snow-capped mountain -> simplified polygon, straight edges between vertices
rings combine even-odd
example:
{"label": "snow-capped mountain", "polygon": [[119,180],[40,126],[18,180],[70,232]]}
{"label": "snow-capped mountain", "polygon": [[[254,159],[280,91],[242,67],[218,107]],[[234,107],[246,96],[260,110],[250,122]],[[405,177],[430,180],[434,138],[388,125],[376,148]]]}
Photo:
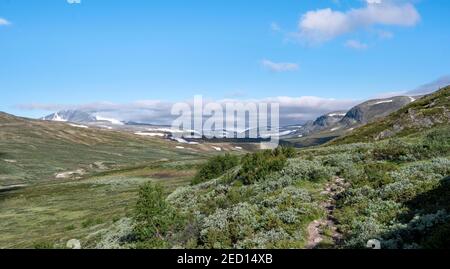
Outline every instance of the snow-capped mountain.
{"label": "snow-capped mountain", "polygon": [[76,110],[64,110],[49,115],[45,117],[41,118],[42,120],[53,121],[65,122],[84,123],[95,122],[97,118],[93,115],[87,112]]}
{"label": "snow-capped mountain", "polygon": [[99,115],[95,113],[88,112],[77,110],[64,110],[49,115],[45,117],[41,118],[41,120],[53,121],[66,122],[80,123],[85,124],[93,124],[102,123],[116,125],[125,125],[122,121],[112,118]]}

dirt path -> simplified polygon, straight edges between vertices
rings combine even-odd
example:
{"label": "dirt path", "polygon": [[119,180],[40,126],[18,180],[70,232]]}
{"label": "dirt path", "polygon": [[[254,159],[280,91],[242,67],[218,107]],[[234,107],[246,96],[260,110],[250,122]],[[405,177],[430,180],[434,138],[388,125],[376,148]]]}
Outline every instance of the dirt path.
{"label": "dirt path", "polygon": [[[336,221],[333,215],[335,208],[336,200],[336,196],[343,192],[345,190],[346,184],[345,180],[341,178],[335,177],[331,182],[327,183],[325,190],[321,193],[328,196],[327,200],[320,205],[326,212],[326,217],[321,219],[315,220],[309,224],[307,229],[308,233],[308,243],[306,247],[308,249],[315,249],[323,242],[326,237],[331,237],[333,244],[337,244],[342,238],[342,236],[337,229],[336,225]],[[328,233],[326,236],[324,233],[326,230]]]}

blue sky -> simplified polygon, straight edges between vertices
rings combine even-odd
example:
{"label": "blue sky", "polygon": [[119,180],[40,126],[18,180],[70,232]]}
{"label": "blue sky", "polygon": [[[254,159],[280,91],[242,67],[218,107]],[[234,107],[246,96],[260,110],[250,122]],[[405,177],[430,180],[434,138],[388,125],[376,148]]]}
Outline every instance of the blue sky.
{"label": "blue sky", "polygon": [[140,100],[163,100],[168,102],[187,99],[197,94],[216,99],[230,98],[253,99],[281,96],[295,97],[312,96],[342,100],[361,100],[387,92],[399,92],[411,90],[450,73],[450,55],[448,49],[450,42],[450,1],[440,0],[405,1],[399,0],[265,0],[253,1],[231,0],[135,0],[131,1],[81,0],[81,4],[70,4],[65,0],[0,0],[0,110],[18,115],[38,117],[59,106],[102,102],[131,103]]}

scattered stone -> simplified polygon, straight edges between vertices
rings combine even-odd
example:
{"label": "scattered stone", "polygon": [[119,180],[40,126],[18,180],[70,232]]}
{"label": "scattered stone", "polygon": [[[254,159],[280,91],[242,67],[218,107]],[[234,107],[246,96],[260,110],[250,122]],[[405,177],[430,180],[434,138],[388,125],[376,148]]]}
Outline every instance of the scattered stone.
{"label": "scattered stone", "polygon": [[67,242],[66,247],[70,249],[81,249],[81,242],[79,240],[75,239],[72,239]]}

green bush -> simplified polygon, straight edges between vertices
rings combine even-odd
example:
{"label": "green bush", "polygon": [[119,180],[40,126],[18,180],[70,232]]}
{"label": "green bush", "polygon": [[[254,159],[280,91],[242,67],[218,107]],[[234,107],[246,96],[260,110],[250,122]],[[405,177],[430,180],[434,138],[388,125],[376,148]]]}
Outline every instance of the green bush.
{"label": "green bush", "polygon": [[283,169],[282,174],[290,177],[296,180],[301,180],[316,181],[327,180],[331,178],[335,172],[332,168],[324,166],[318,161],[313,161],[297,159],[292,159],[287,166]]}
{"label": "green bush", "polygon": [[429,133],[426,135],[423,143],[425,148],[431,153],[434,153],[439,155],[443,154],[447,154],[450,150],[450,128],[444,128],[442,129],[434,130]]}
{"label": "green bush", "polygon": [[416,154],[421,153],[417,146],[411,145],[399,139],[395,138],[390,140],[386,143],[380,145],[374,149],[372,153],[375,160],[384,161],[392,161],[397,162],[412,161],[416,160]]}
{"label": "green bush", "polygon": [[181,218],[170,204],[166,201],[164,191],[162,186],[151,183],[146,183],[140,190],[138,199],[135,210],[135,227],[133,233],[137,241],[140,248],[160,248],[164,247],[166,242],[165,237],[169,235],[170,232],[175,231],[181,225]]}
{"label": "green bush", "polygon": [[282,150],[277,149],[272,151],[270,150],[261,151],[256,153],[251,154],[247,154],[242,160],[242,166],[237,175],[236,179],[241,181],[247,185],[252,184],[261,180],[265,177],[274,172],[281,171],[284,167],[286,163],[287,159]]}
{"label": "green bush", "polygon": [[297,151],[292,147],[280,146],[274,150],[275,153],[273,154],[278,155],[283,155],[287,158],[295,158],[297,155]]}
{"label": "green bush", "polygon": [[192,181],[192,185],[200,184],[206,181],[220,177],[222,175],[227,171],[235,167],[239,164],[239,159],[237,156],[229,154],[224,154],[226,155],[216,156],[207,161],[207,163],[203,164]]}
{"label": "green bush", "polygon": [[258,227],[258,208],[254,205],[246,203],[240,203],[231,208],[225,210],[223,209],[219,209],[213,214],[209,216],[204,220],[201,235],[202,243],[208,248],[230,248],[239,241],[253,235]]}

